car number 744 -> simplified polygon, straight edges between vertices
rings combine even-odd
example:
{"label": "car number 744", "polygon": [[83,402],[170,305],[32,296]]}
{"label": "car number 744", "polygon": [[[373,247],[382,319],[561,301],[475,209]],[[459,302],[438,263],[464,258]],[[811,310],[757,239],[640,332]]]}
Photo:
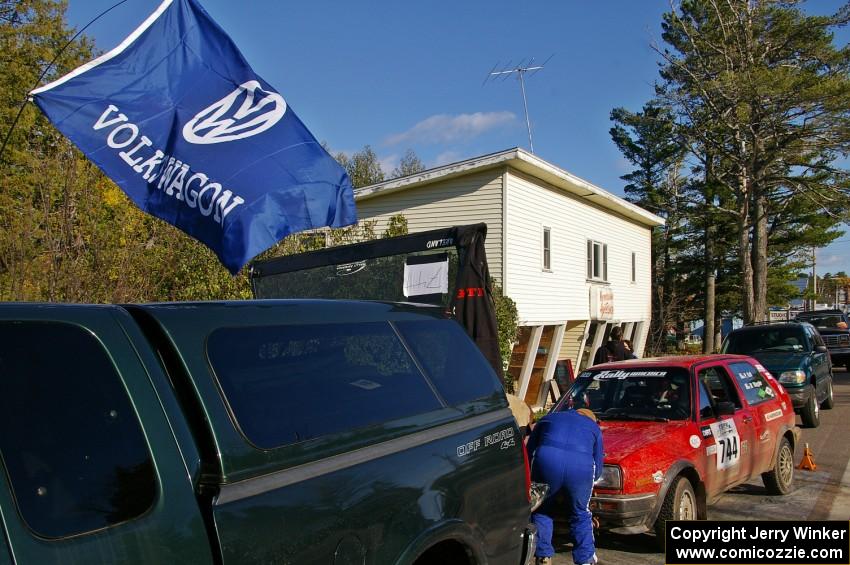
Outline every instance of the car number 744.
{"label": "car number 744", "polygon": [[713,423],[710,425],[712,432],[717,444],[717,454],[716,463],[717,469],[722,470],[726,469],[735,465],[739,462],[740,454],[740,438],[734,421],[732,418]]}

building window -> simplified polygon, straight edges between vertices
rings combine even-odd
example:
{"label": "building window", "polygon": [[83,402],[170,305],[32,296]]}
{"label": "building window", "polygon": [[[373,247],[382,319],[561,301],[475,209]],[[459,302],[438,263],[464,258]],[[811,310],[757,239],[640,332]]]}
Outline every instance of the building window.
{"label": "building window", "polygon": [[589,240],[587,242],[587,278],[591,280],[608,281],[608,264],[607,244]]}
{"label": "building window", "polygon": [[547,271],[551,270],[551,228],[545,227],[543,229],[543,270]]}
{"label": "building window", "polygon": [[632,251],[631,256],[631,282],[634,283],[636,282],[636,253]]}

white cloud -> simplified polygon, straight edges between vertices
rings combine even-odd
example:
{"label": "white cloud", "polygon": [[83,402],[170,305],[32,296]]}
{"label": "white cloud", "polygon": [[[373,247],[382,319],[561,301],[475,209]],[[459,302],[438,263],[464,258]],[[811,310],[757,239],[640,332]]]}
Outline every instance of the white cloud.
{"label": "white cloud", "polygon": [[455,162],[461,160],[461,154],[457,151],[449,150],[441,153],[436,156],[433,161],[432,166],[437,167],[447,164]]}
{"label": "white cloud", "polygon": [[615,164],[615,168],[618,172],[622,172],[624,174],[632,172],[634,169],[634,165],[629,160],[622,156],[619,156]]}
{"label": "white cloud", "polygon": [[847,257],[845,256],[836,254],[818,253],[817,262],[818,270],[822,270],[823,267],[827,267],[834,266],[838,265],[843,267],[847,262]]}
{"label": "white cloud", "polygon": [[398,154],[394,153],[386,156],[379,157],[379,163],[385,175],[390,175],[393,170],[400,164],[401,157]]}
{"label": "white cloud", "polygon": [[384,142],[388,145],[426,143],[431,144],[470,140],[490,130],[512,124],[516,121],[516,116],[513,112],[504,111],[500,112],[479,112],[454,115],[444,114],[433,115],[419,122],[407,131],[390,135]]}

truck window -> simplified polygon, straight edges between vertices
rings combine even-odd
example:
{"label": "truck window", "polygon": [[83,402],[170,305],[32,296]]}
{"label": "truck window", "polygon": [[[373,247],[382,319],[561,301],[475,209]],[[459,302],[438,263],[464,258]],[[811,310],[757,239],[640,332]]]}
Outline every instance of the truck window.
{"label": "truck window", "polygon": [[501,393],[502,387],[493,370],[476,346],[467,336],[463,328],[454,320],[397,321],[396,325],[417,358],[423,366],[427,375],[447,402],[453,406]]}
{"label": "truck window", "polygon": [[58,538],[95,531],[138,517],[153,505],[157,490],[153,463],[139,423],[120,378],[102,346],[92,334],[81,328],[67,324],[36,322],[1,322],[0,327],[0,430],[0,452],[20,515],[34,533],[45,538]]}
{"label": "truck window", "polygon": [[222,392],[237,425],[248,441],[258,448],[270,449],[344,431],[349,431],[443,408],[441,403],[388,322],[309,324],[254,327],[222,328],[214,331],[207,341],[207,354]]}

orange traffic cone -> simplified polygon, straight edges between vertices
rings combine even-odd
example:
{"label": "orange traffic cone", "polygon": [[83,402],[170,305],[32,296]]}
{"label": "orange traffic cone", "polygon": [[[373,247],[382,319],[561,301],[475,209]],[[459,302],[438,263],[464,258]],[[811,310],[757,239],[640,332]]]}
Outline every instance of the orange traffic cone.
{"label": "orange traffic cone", "polygon": [[807,442],[805,445],[803,458],[800,463],[797,467],[797,469],[813,471],[817,468],[812,451],[811,450]]}

